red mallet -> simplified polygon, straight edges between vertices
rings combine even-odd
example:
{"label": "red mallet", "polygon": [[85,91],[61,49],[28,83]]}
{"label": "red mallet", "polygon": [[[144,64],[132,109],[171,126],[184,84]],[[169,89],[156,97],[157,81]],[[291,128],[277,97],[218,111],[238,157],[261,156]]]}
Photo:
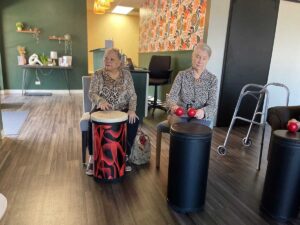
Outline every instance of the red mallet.
{"label": "red mallet", "polygon": [[193,116],[194,118],[197,112],[196,109],[191,107],[192,108],[189,108],[187,113],[189,117],[193,118]]}
{"label": "red mallet", "polygon": [[181,116],[184,114],[184,109],[182,107],[178,107],[175,112],[176,115],[180,117]]}
{"label": "red mallet", "polygon": [[298,127],[297,123],[293,122],[290,122],[287,127],[288,131],[292,133],[293,133],[297,132],[298,128]]}

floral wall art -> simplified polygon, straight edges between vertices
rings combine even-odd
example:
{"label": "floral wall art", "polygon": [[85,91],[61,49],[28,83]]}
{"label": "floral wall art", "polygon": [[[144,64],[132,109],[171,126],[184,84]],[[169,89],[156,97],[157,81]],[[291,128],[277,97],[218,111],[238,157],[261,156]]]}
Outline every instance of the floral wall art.
{"label": "floral wall art", "polygon": [[140,10],[140,26],[139,49],[140,52],[153,52],[170,51],[191,50],[195,44],[203,40],[207,5],[207,0],[146,0],[141,9]]}

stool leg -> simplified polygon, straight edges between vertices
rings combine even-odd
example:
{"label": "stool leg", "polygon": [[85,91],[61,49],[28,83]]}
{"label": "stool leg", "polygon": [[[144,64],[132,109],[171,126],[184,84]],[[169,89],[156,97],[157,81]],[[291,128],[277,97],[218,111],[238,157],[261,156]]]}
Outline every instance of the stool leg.
{"label": "stool leg", "polygon": [[159,130],[157,130],[156,143],[156,168],[159,169],[160,167],[160,162],[161,148],[161,144],[162,132]]}
{"label": "stool leg", "polygon": [[85,131],[82,131],[82,162],[84,166],[86,162],[86,156],[87,140],[87,133],[89,132]]}
{"label": "stool leg", "polygon": [[153,107],[152,116],[154,116],[154,112],[157,106],[157,85],[155,85],[154,94],[154,100]]}

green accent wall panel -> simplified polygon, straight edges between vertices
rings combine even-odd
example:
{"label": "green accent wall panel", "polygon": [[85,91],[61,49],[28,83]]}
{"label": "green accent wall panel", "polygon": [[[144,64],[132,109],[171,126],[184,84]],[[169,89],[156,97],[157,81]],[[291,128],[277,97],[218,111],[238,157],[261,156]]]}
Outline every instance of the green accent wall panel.
{"label": "green accent wall panel", "polygon": [[105,51],[105,48],[100,48],[96,49],[89,51],[93,53],[93,70],[94,72],[102,68],[103,68],[103,59]]}
{"label": "green accent wall panel", "polygon": [[[58,57],[70,54],[65,54],[65,43],[54,40],[48,40],[48,36],[56,35],[57,36],[62,36],[67,33],[71,35],[72,39],[72,65],[73,69],[69,72],[70,86],[71,89],[81,89],[81,76],[87,75],[87,28],[86,1],[80,0],[53,0],[49,1],[27,0],[1,0],[0,7],[1,15],[0,26],[1,36],[0,41],[2,60],[2,66],[4,89],[21,89],[22,77],[22,70],[17,65],[17,58],[18,54],[17,49],[18,45],[26,47],[26,54],[27,58],[34,53],[50,56],[50,51],[58,51]],[[58,70],[43,71],[38,74],[42,84],[38,86],[34,85],[35,73],[34,71],[29,72],[30,80],[27,89],[50,89],[54,90],[67,89],[63,72]],[[21,33],[16,33],[16,22],[22,22],[32,28],[36,27],[41,30],[38,41],[33,38],[31,34]]]}
{"label": "green accent wall panel", "polygon": [[[172,83],[174,79],[179,71],[184,70],[192,66],[191,58],[192,56],[192,51],[175,51],[171,52],[159,52],[143,53],[139,53],[139,57],[140,67],[147,68],[148,68],[151,58],[152,55],[170,55],[171,57],[171,68],[173,69],[171,82],[172,80]],[[164,100],[165,100],[165,94],[169,92],[171,88],[171,84],[168,85],[158,86],[158,98]],[[149,88],[148,95],[154,96],[154,87],[150,86]]]}

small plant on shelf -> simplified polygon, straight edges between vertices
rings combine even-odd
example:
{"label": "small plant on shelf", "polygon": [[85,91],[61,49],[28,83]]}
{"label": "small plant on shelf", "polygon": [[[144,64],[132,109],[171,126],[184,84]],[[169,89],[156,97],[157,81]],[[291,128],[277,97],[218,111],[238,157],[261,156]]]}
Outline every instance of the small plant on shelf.
{"label": "small plant on shelf", "polygon": [[40,60],[43,65],[48,65],[48,57],[46,55],[42,54],[40,54],[39,57]]}
{"label": "small plant on shelf", "polygon": [[24,24],[21,22],[17,22],[16,25],[16,27],[18,31],[22,31],[24,27]]}

